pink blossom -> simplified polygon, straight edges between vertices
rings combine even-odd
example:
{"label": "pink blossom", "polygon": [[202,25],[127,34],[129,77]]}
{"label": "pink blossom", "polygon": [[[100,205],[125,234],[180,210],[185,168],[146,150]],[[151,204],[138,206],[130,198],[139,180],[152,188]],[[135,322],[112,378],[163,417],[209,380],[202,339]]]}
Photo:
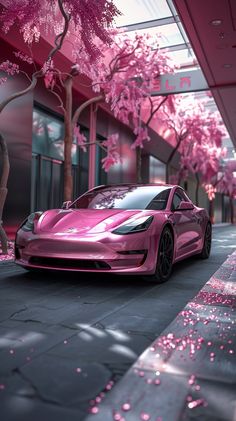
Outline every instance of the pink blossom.
{"label": "pink blossom", "polygon": [[106,157],[102,159],[102,168],[107,172],[109,171],[110,167],[117,163],[121,162],[120,154],[119,153],[117,147],[117,143],[119,136],[118,134],[112,134],[107,137],[107,140],[103,141],[101,144],[107,148],[107,155]]}
{"label": "pink blossom", "polygon": [[0,77],[0,86],[6,82],[7,81],[7,77]]}
{"label": "pink blossom", "polygon": [[33,64],[33,59],[24,53],[23,53],[19,51],[15,52],[13,52],[14,55],[21,60],[28,63],[29,64]]}
{"label": "pink blossom", "polygon": [[[40,33],[57,35],[61,32],[64,25],[63,16],[59,13],[57,0],[11,0],[7,2],[7,7],[0,13],[0,20],[3,26],[3,30],[7,33],[13,25],[19,27],[25,41],[30,43],[39,41]],[[111,25],[114,16],[118,15],[119,12],[113,2],[106,0],[91,0],[87,1],[81,0],[64,0],[63,5],[65,10],[70,16],[68,35],[72,31],[80,39],[81,43],[85,48],[91,58],[96,58],[100,53],[94,41],[95,38],[99,39],[106,43],[112,42],[106,29]]]}
{"label": "pink blossom", "polygon": [[53,71],[54,69],[54,63],[52,59],[51,58],[44,63],[42,68],[43,74],[45,74],[50,71]]}
{"label": "pink blossom", "polygon": [[[113,38],[113,42],[109,48],[103,43],[99,43],[98,45],[104,60],[99,60],[95,65],[91,65],[81,50],[76,56],[79,65],[80,71],[91,79],[94,92],[103,92],[105,101],[113,112],[115,117],[129,126],[131,122],[137,131],[140,118],[140,110],[144,101],[150,96],[153,89],[154,81],[164,72],[173,72],[173,68],[166,53],[161,53],[159,49],[152,49],[152,40],[145,34],[137,34],[133,39],[126,33],[116,30],[111,30],[110,33]],[[142,144],[142,132],[140,132],[138,143]],[[83,63],[81,64],[81,58]]]}
{"label": "pink blossom", "polygon": [[214,199],[215,198],[216,188],[211,184],[207,184],[204,186],[207,194],[210,201]]}
{"label": "pink blossom", "polygon": [[219,180],[217,180],[217,191],[228,195],[233,198],[235,198],[236,194],[236,179],[234,176],[234,169],[235,161],[232,163],[228,163],[221,168],[221,173],[219,176]]}
{"label": "pink blossom", "polygon": [[76,139],[77,143],[81,148],[85,153],[87,149],[86,146],[87,140],[85,136],[80,131],[80,126],[75,126],[74,129],[74,135]]}
{"label": "pink blossom", "polygon": [[211,199],[213,198],[215,192],[214,190],[213,181],[220,169],[221,162],[225,155],[225,148],[222,148],[222,139],[224,135],[224,131],[221,125],[219,115],[207,112],[204,104],[192,102],[193,96],[189,96],[188,101],[186,99],[182,100],[180,95],[178,98],[175,98],[175,113],[172,114],[170,107],[166,111],[165,106],[160,113],[163,122],[168,128],[168,134],[174,147],[178,144],[178,150],[181,156],[180,163],[180,168],[177,175],[177,180],[186,179],[189,173],[200,175],[200,181],[205,185]]}
{"label": "pink blossom", "polygon": [[107,147],[107,150],[110,151],[115,148],[117,148],[117,142],[119,138],[119,136],[116,132],[116,134],[112,134],[107,137],[107,140],[106,140],[102,142],[103,146]]}
{"label": "pink blossom", "polygon": [[136,127],[134,131],[134,134],[138,135],[137,136],[136,140],[134,142],[131,146],[131,149],[135,149],[137,147],[143,148],[143,142],[146,141],[150,141],[150,137],[148,135],[148,131],[147,127]]}
{"label": "pink blossom", "polygon": [[6,73],[10,76],[14,76],[14,75],[19,73],[19,68],[18,64],[13,63],[8,60],[6,60],[0,64],[0,71],[2,71]]}
{"label": "pink blossom", "polygon": [[44,77],[44,81],[46,88],[50,89],[49,88],[53,89],[55,85],[55,77],[53,72],[52,71],[48,71],[45,75]]}
{"label": "pink blossom", "polygon": [[54,71],[54,64],[53,60],[50,59],[44,63],[42,70],[43,70],[44,78],[44,82],[47,89],[53,89],[56,83],[56,79]]}

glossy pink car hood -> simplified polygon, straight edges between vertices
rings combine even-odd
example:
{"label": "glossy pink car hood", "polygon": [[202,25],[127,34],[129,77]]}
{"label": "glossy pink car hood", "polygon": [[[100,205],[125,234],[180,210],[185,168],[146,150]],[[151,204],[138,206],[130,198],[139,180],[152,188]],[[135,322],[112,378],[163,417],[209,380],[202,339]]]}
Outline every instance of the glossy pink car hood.
{"label": "glossy pink car hood", "polygon": [[132,216],[137,217],[152,214],[150,211],[134,210],[103,209],[74,209],[62,210],[57,209],[53,210],[50,210],[44,213],[39,220],[39,221],[35,230],[36,233],[44,232],[51,233],[70,233],[74,234],[89,233],[97,233],[106,231],[112,229],[121,224]]}

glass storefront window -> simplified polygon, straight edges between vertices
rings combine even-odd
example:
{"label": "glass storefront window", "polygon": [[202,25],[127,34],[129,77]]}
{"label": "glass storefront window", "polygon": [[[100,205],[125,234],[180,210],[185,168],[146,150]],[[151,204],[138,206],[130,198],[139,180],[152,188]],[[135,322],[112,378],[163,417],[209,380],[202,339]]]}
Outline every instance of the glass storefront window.
{"label": "glass storefront window", "polygon": [[[45,112],[38,109],[34,109],[33,114],[33,130],[32,151],[33,153],[49,157],[55,159],[63,161],[64,159],[64,126],[63,121]],[[78,149],[77,145],[73,142],[72,151],[72,162],[74,165],[78,164]]]}
{"label": "glass storefront window", "polygon": [[149,161],[149,182],[151,183],[155,183],[164,182],[165,184],[166,172],[166,168],[165,164],[153,156],[150,156]]}

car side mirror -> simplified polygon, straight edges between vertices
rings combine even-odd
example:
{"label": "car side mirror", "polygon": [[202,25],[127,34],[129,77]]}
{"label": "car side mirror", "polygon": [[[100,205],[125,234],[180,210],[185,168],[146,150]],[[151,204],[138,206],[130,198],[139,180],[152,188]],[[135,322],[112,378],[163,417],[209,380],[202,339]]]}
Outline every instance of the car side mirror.
{"label": "car side mirror", "polygon": [[193,210],[194,208],[194,207],[193,203],[186,201],[181,201],[177,209],[175,210]]}
{"label": "car side mirror", "polygon": [[72,201],[65,201],[64,203],[63,201],[62,208],[63,209],[68,209],[72,203]]}

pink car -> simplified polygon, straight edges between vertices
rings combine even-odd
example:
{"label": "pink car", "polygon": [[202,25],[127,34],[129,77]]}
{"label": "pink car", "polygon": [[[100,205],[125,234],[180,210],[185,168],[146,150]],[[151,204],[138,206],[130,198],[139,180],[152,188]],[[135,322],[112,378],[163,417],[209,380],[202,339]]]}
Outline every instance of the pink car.
{"label": "pink car", "polygon": [[44,268],[72,271],[105,272],[117,274],[127,274],[144,275],[159,282],[167,281],[171,273],[173,263],[195,254],[199,254],[204,259],[209,257],[211,246],[211,225],[207,211],[194,205],[181,187],[175,185],[155,184],[148,185],[140,184],[122,184],[114,185],[100,186],[88,191],[73,202],[65,202],[62,209],[54,209],[43,212],[34,212],[22,223],[16,234],[15,249],[16,263],[28,269]]}

